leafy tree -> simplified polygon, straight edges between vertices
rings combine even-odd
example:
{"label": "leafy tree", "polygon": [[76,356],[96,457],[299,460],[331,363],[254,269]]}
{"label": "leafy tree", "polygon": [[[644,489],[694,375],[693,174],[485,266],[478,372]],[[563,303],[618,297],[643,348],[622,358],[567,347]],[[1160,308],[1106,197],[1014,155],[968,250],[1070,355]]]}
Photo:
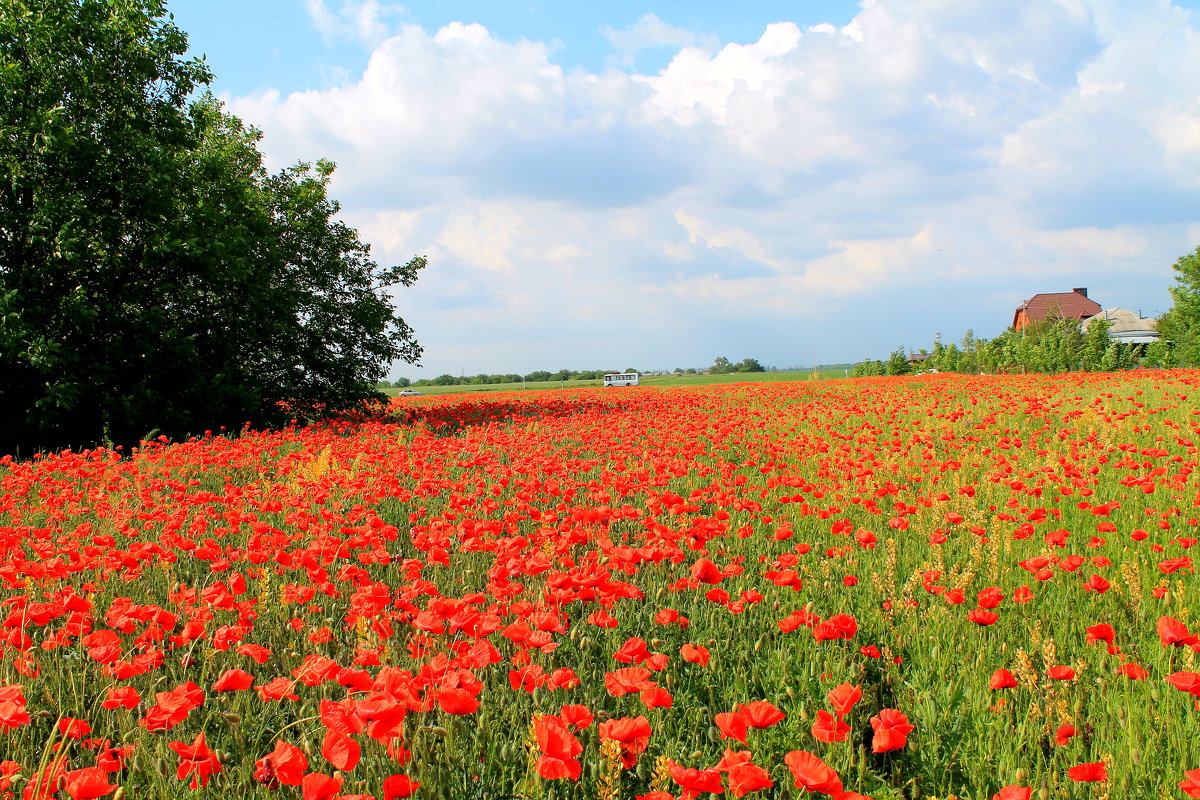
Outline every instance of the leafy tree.
{"label": "leafy tree", "polygon": [[753,358],[746,358],[737,364],[735,370],[740,373],[752,373],[765,372],[765,369],[760,362]]}
{"label": "leafy tree", "polygon": [[710,370],[711,374],[727,374],[732,372],[734,368],[732,362],[727,358],[722,356],[716,358]]}
{"label": "leafy tree", "polygon": [[1173,350],[1169,342],[1164,339],[1157,339],[1146,346],[1142,361],[1143,366],[1154,368],[1170,368],[1176,366],[1176,361]]}
{"label": "leafy tree", "polygon": [[1104,369],[1104,358],[1110,344],[1110,340],[1108,332],[1112,322],[1105,319],[1093,318],[1090,322],[1086,333],[1083,337],[1080,353],[1080,369],[1086,371],[1098,371]]}
{"label": "leafy tree", "polygon": [[1193,366],[1200,365],[1200,245],[1193,253],[1180,257],[1173,266],[1175,273],[1175,285],[1170,288],[1174,306],[1159,320],[1157,328],[1160,334],[1173,344],[1173,358],[1182,365]]}
{"label": "leafy tree", "polygon": [[881,376],[886,373],[886,364],[878,360],[864,360],[864,361],[854,364],[850,373],[850,377],[868,377]]}
{"label": "leafy tree", "polygon": [[885,367],[887,375],[892,376],[907,375],[912,373],[912,365],[910,364],[904,347],[900,346],[894,351],[890,355]]}
{"label": "leafy tree", "polygon": [[210,94],[188,102],[212,77],[202,62],[183,58],[188,39],[165,15],[163,0],[0,0],[0,236],[0,449],[92,444],[107,439],[130,442],[154,428],[177,435],[246,422],[271,424],[380,396],[375,387],[391,360],[414,361],[421,352],[409,328],[392,312],[388,288],[411,285],[425,261],[417,257],[404,266],[379,269],[354,230],[335,220],[340,207],[326,195],[332,163],[301,164],[269,176],[256,146],[261,135],[225,112]]}

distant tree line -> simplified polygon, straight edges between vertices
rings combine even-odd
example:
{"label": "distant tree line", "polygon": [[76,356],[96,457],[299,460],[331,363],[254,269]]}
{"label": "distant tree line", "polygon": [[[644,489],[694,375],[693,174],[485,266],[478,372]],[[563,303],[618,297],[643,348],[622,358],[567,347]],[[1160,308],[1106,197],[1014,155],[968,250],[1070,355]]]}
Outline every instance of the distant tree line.
{"label": "distant tree line", "polygon": [[1112,339],[1109,334],[1110,321],[1094,318],[1084,332],[1078,321],[1059,319],[1035,322],[1020,330],[1010,327],[993,338],[978,338],[969,329],[959,344],[935,342],[931,350],[918,351],[924,358],[915,362],[902,346],[893,351],[887,360],[868,360],[855,364],[851,371],[851,377],[902,375],[929,370],[966,373],[1011,374],[1028,372],[1053,373],[1076,371],[1116,371],[1138,367],[1171,367],[1177,364],[1171,345],[1163,338],[1145,345],[1134,345]]}
{"label": "distant tree line", "polygon": [[[377,385],[381,388],[405,388],[411,386],[431,386],[482,385],[575,380],[599,380],[614,370],[578,370],[562,369],[555,372],[540,370],[523,375],[515,373],[499,374],[482,373],[469,376],[456,376],[445,374],[432,378],[413,380],[403,377],[391,382],[382,381]],[[747,358],[735,363],[724,357],[717,357],[712,366],[704,370],[693,368],[674,368],[673,374],[697,374],[704,371],[713,374],[751,373],[768,371],[757,359]],[[656,370],[639,370],[628,367],[624,372],[638,372],[642,374],[654,374]]]}
{"label": "distant tree line", "polygon": [[[403,388],[411,386],[430,386],[483,385],[517,383],[524,381],[535,382],[577,380],[598,380],[613,370],[576,370],[562,369],[555,372],[540,370],[523,375],[518,373],[494,374],[483,373],[466,376],[455,376],[448,374],[443,374],[433,378],[426,378],[414,380],[404,377],[399,378],[393,382],[383,381],[379,384],[382,388]],[[628,373],[638,370],[629,369]]]}
{"label": "distant tree line", "polygon": [[737,363],[733,363],[728,359],[724,357],[718,357],[708,371],[712,374],[749,373],[754,373],[767,371],[755,358],[747,358]]}

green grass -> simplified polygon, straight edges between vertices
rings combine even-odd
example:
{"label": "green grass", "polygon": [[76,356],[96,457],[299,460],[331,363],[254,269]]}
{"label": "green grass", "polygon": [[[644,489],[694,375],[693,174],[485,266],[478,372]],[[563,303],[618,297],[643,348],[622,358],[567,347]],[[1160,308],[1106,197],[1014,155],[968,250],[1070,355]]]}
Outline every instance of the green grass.
{"label": "green grass", "polygon": [[[662,387],[695,386],[749,382],[786,382],[815,380],[832,380],[846,377],[845,371],[840,369],[814,371],[714,374],[642,376],[641,386]],[[434,395],[489,392],[532,391],[587,388],[601,388],[602,380],[568,380],[563,382],[557,381],[525,382],[479,385],[435,386],[410,386],[425,395]],[[403,389],[394,388],[382,390],[390,396],[396,396]]]}

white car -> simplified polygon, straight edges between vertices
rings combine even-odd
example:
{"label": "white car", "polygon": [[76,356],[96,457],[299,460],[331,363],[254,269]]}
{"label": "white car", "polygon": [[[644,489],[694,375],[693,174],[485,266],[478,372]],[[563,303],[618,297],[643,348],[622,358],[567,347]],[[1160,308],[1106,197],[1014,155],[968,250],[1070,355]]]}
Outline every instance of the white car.
{"label": "white car", "polygon": [[422,393],[419,391],[411,389],[405,389],[400,391],[397,396],[401,397],[405,397],[422,396]]}

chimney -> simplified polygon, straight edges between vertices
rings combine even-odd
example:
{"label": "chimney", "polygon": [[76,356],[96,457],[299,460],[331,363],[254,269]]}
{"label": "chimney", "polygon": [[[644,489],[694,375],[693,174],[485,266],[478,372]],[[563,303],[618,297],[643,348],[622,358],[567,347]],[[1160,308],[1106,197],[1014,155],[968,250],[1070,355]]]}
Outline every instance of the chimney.
{"label": "chimney", "polygon": [[1082,295],[1085,299],[1087,296],[1087,288],[1073,288],[1072,292]]}

